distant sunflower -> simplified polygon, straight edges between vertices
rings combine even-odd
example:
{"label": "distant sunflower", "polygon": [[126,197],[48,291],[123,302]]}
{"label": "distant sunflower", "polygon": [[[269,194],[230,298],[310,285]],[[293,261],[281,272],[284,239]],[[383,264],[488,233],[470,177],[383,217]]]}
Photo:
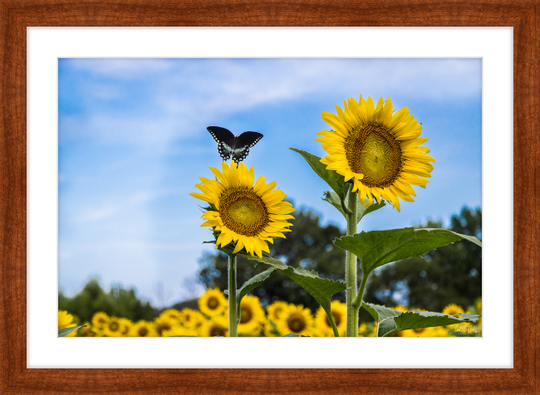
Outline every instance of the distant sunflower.
{"label": "distant sunflower", "polygon": [[178,325],[179,326],[175,326],[169,330],[167,330],[163,331],[162,335],[163,337],[180,336],[198,336],[197,331],[194,330],[190,328],[186,328]]}
{"label": "distant sunflower", "polygon": [[[346,304],[339,301],[335,301],[331,303],[331,311],[338,330],[339,336],[345,336],[346,328]],[[316,313],[315,324],[316,328],[325,336],[333,337],[334,335],[333,329],[327,314],[325,310],[320,306]]]}
{"label": "distant sunflower", "polygon": [[106,323],[109,319],[109,317],[106,313],[102,312],[98,312],[94,314],[92,318],[92,322],[93,326],[100,330],[103,329]]}
{"label": "distant sunflower", "polygon": [[174,321],[176,324],[180,323],[180,317],[181,315],[179,311],[171,308],[164,311],[160,314],[160,317],[165,317],[169,319]]}
{"label": "distant sunflower", "polygon": [[289,306],[289,303],[288,303],[284,301],[277,301],[267,306],[268,319],[276,323],[277,321],[281,316],[281,315],[285,313]]}
{"label": "distant sunflower", "polygon": [[171,330],[174,327],[179,325],[179,322],[167,316],[159,316],[161,317],[157,317],[154,321],[154,326],[158,334],[158,336],[163,336],[163,332]]}
{"label": "distant sunflower", "polygon": [[96,334],[92,328],[90,323],[88,322],[86,322],[83,324],[87,326],[85,327],[80,328],[78,332],[79,332],[80,336],[85,337],[96,337]]}
{"label": "distant sunflower", "polygon": [[130,320],[126,318],[119,318],[119,320],[118,320],[121,326],[120,336],[124,337],[129,336],[129,334],[130,330],[133,325],[133,322]]}
{"label": "distant sunflower", "polygon": [[203,337],[212,337],[216,336],[227,337],[228,335],[228,318],[223,316],[217,316],[203,323],[200,330],[200,335]]}
{"label": "distant sunflower", "polygon": [[476,310],[478,314],[482,314],[482,299],[480,298],[476,300],[475,305]]}
{"label": "distant sunflower", "polygon": [[252,336],[258,336],[263,328],[265,320],[265,315],[258,298],[252,295],[248,295],[242,298],[240,308],[240,321],[238,325],[238,333],[240,334]]}
{"label": "distant sunflower", "polygon": [[290,305],[289,309],[280,317],[276,323],[277,329],[281,335],[286,335],[290,333],[309,336],[313,333],[313,318],[309,308],[305,308],[301,305]]}
{"label": "distant sunflower", "polygon": [[133,325],[130,330],[129,334],[133,337],[157,337],[158,335],[153,323],[148,321],[140,320]]}
{"label": "distant sunflower", "polygon": [[108,337],[121,337],[122,335],[122,325],[119,318],[114,317],[110,317],[110,319],[104,324],[103,331],[103,335],[104,335]]}
{"label": "distant sunflower", "polygon": [[464,312],[463,308],[455,304],[450,304],[444,308],[442,312],[443,314],[452,315],[459,315],[464,313]]}
{"label": "distant sunflower", "polygon": [[411,185],[416,185],[425,188],[431,175],[433,168],[430,162],[435,163],[434,159],[426,154],[431,151],[426,147],[419,147],[429,139],[420,137],[422,127],[405,106],[394,114],[390,97],[385,104],[381,97],[376,107],[371,97],[366,100],[361,97],[358,103],[353,97],[344,103],[344,110],[336,105],[337,115],[325,111],[321,114],[324,121],[334,129],[320,131],[316,140],[320,142],[328,155],[320,160],[329,170],[334,170],[353,184],[352,192],[358,191],[360,201],[365,202],[368,198],[368,205],[373,204],[373,199],[385,199],[391,203],[400,212],[400,199],[413,203],[416,194]]}
{"label": "distant sunflower", "polygon": [[182,325],[187,328],[196,328],[200,326],[204,320],[204,316],[198,311],[187,308],[184,308],[180,313],[179,320]]}
{"label": "distant sunflower", "polygon": [[242,163],[238,165],[232,161],[230,168],[227,163],[223,161],[222,172],[215,168],[210,168],[218,180],[212,180],[200,177],[202,183],[195,186],[204,193],[190,193],[194,197],[210,203],[211,207],[201,216],[205,221],[202,226],[212,227],[215,231],[220,232],[216,242],[217,246],[223,247],[234,241],[236,245],[233,252],[236,253],[245,248],[250,255],[262,257],[262,251],[269,253],[268,242],[273,243],[273,237],[285,237],[282,233],[290,231],[289,227],[293,225],[286,221],[294,218],[289,214],[295,211],[291,203],[284,201],[286,195],[280,190],[273,190],[277,182],[267,184],[264,177],[259,177],[256,183],[253,167],[249,169]]}
{"label": "distant sunflower", "polygon": [[208,290],[198,299],[199,307],[202,313],[210,317],[218,316],[222,314],[226,311],[228,306],[228,302],[223,293],[217,288]]}
{"label": "distant sunflower", "polygon": [[[74,322],[74,317],[66,311],[58,311],[58,329],[67,328],[73,327],[78,325]],[[76,330],[65,336],[68,337],[75,337],[77,334],[77,330]]]}

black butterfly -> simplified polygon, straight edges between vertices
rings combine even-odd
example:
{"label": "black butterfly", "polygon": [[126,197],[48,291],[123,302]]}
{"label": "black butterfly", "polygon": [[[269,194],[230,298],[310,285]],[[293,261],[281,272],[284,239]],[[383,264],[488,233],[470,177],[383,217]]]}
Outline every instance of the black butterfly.
{"label": "black butterfly", "polygon": [[237,163],[243,161],[249,153],[249,148],[254,146],[263,136],[261,133],[251,131],[247,131],[235,137],[234,134],[227,129],[216,126],[209,126],[207,128],[210,133],[218,144],[218,151],[222,159],[226,161],[232,156],[232,160]]}

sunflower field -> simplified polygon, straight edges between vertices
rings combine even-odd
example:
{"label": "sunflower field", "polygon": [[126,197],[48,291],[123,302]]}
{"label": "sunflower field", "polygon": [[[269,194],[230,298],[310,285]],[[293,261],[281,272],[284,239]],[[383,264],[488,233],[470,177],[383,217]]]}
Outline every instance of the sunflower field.
{"label": "sunflower field", "polygon": [[[228,301],[226,295],[218,289],[209,289],[199,299],[199,310],[185,308],[180,311],[173,309],[166,309],[152,321],[141,320],[134,322],[126,318],[110,316],[103,312],[96,312],[90,321],[79,327],[79,319],[66,311],[58,311],[58,329],[79,328],[64,336],[71,337],[162,337],[185,336],[208,337],[228,337]],[[241,301],[240,310],[240,321],[238,325],[238,335],[246,337],[277,337],[291,335],[314,337],[333,337],[334,333],[326,313],[321,306],[315,313],[301,305],[290,304],[284,301],[276,301],[263,308],[258,297],[247,294]],[[477,323],[462,323],[453,325],[405,330],[391,335],[393,337],[446,337],[481,336],[482,324],[481,318]],[[335,300],[330,307],[340,336],[345,336],[346,326],[346,304]],[[482,302],[480,298],[466,311],[460,306],[451,303],[441,313],[458,317],[462,314],[481,314]],[[359,337],[377,337],[377,324],[373,322],[361,323],[358,329]],[[405,307],[399,306],[394,309],[404,313],[409,312]],[[417,308],[409,311],[422,311]]]}

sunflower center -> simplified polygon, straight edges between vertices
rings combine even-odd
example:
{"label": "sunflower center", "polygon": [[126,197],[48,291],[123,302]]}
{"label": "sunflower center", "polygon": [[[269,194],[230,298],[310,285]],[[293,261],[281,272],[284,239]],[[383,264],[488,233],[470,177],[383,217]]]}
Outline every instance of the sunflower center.
{"label": "sunflower center", "polygon": [[142,337],[146,336],[148,333],[148,329],[145,327],[143,327],[139,329],[139,335]]}
{"label": "sunflower center", "polygon": [[246,236],[257,236],[265,227],[269,221],[268,213],[265,205],[263,201],[256,193],[249,189],[248,188],[233,188],[226,191],[220,196],[220,208],[219,212],[225,226],[237,233]]}
{"label": "sunflower center", "polygon": [[241,308],[241,318],[240,323],[245,323],[250,322],[253,316],[251,309],[245,308]]}
{"label": "sunflower center", "polygon": [[109,329],[114,332],[119,330],[119,324],[116,322],[111,322],[109,325]]}
{"label": "sunflower center", "polygon": [[[218,299],[216,297],[212,296],[208,298],[207,305],[211,310],[214,310],[219,307],[220,303]],[[189,319],[185,320],[188,321],[189,321]]]}
{"label": "sunflower center", "polygon": [[300,315],[292,315],[288,318],[287,323],[290,330],[296,333],[300,332],[306,327],[306,323],[304,317]]}
{"label": "sunflower center", "polygon": [[[339,325],[341,321],[341,315],[337,313],[333,312],[332,311],[332,315],[336,324],[336,326],[340,326]],[[331,324],[329,319],[327,315],[325,315],[325,317],[326,323],[328,327],[331,327]]]}
{"label": "sunflower center", "polygon": [[224,337],[225,335],[225,328],[224,328],[221,326],[213,326],[210,330],[210,336],[220,336]]}
{"label": "sunflower center", "polygon": [[346,158],[351,169],[354,173],[360,173],[364,175],[362,183],[369,187],[385,187],[391,185],[394,180],[398,177],[402,167],[402,151],[399,143],[387,130],[380,126],[372,124],[368,124],[357,128],[352,131],[351,136],[345,143]]}

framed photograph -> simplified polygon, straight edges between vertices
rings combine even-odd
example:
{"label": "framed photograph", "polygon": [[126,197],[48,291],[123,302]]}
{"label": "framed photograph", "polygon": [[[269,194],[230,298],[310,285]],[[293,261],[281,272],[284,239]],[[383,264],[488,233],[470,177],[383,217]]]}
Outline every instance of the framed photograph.
{"label": "framed photograph", "polygon": [[[536,316],[538,284],[537,197],[538,140],[535,136],[539,98],[538,85],[537,2],[525,2],[518,5],[496,2],[485,5],[404,2],[367,4],[319,2],[300,5],[220,2],[193,7],[188,2],[154,4],[145,2],[76,4],[49,2],[2,3],[2,58],[5,72],[3,77],[2,192],[2,311],[4,318],[1,338],[3,353],[1,388],[3,393],[56,393],[61,390],[85,393],[234,393],[240,391],[258,393],[431,393],[478,392],[537,393],[536,361]],[[335,339],[339,346],[332,346],[329,339],[281,339],[285,345],[277,347],[274,339],[173,339],[108,339],[57,339],[50,316],[57,304],[58,212],[50,207],[58,207],[58,130],[66,119],[58,111],[58,92],[61,72],[99,69],[99,63],[85,64],[96,58],[113,60],[129,58],[147,62],[162,59],[231,59],[234,67],[250,58],[271,59],[296,58],[312,73],[323,61],[395,58],[421,58],[468,59],[482,70],[482,208],[486,213],[483,226],[484,262],[493,262],[483,277],[484,338],[462,339],[463,343],[405,342],[390,363],[383,351],[397,347],[393,337],[353,344],[351,339]],[[265,356],[241,354],[242,342],[250,342],[249,349],[264,350]],[[351,43],[364,43],[361,51],[350,51]],[[455,89],[468,89],[476,82],[460,83]],[[454,81],[450,72],[439,77]],[[432,358],[434,348],[445,350]],[[352,349],[359,358],[350,358]],[[126,71],[124,63],[118,75]],[[316,52],[322,45],[327,51]]]}

